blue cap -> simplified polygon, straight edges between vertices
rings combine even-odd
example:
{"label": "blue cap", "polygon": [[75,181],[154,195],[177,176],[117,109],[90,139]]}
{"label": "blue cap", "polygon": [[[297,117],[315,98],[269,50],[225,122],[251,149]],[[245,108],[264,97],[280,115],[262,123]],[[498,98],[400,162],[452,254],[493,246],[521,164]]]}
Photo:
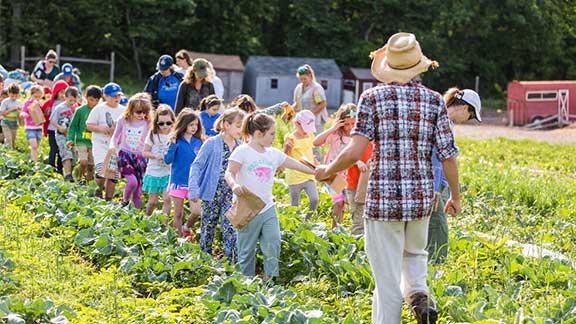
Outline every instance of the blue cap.
{"label": "blue cap", "polygon": [[106,84],[103,89],[103,93],[108,96],[113,97],[117,96],[118,94],[122,94],[122,90],[120,86],[117,84],[113,82],[109,82],[111,83]]}
{"label": "blue cap", "polygon": [[172,56],[164,54],[166,55],[162,55],[159,59],[156,66],[156,69],[160,71],[167,70],[173,65],[173,61]]}
{"label": "blue cap", "polygon": [[126,106],[128,103],[128,99],[127,97],[123,95],[121,98],[119,103],[124,106]]}
{"label": "blue cap", "polygon": [[64,76],[72,76],[73,74],[73,66],[69,63],[67,63],[62,66],[62,72]]}

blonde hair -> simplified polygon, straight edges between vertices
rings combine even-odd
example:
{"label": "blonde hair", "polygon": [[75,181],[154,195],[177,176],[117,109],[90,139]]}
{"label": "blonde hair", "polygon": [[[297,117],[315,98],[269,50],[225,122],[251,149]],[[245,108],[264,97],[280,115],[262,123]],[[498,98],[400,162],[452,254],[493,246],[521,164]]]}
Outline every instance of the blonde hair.
{"label": "blonde hair", "polygon": [[150,94],[144,92],[140,92],[132,96],[129,100],[127,106],[124,111],[123,114],[124,119],[128,121],[133,121],[135,111],[139,110],[145,112],[145,120],[149,122],[151,118],[150,116],[150,112],[152,109],[152,102]]}
{"label": "blonde hair", "polygon": [[30,92],[29,90],[30,95],[32,95],[37,92],[41,92],[43,95],[44,91],[44,88],[42,86],[35,84],[34,85],[30,87]]}
{"label": "blonde hair", "polygon": [[[342,104],[337,111],[335,117],[335,122],[346,119],[347,118],[356,118],[355,113],[353,117],[352,114],[357,111],[357,107],[355,104],[351,103],[346,103],[348,104]],[[338,134],[342,140],[343,135],[344,137],[345,135],[343,130],[342,127],[338,129]]]}
{"label": "blonde hair", "polygon": [[308,75],[310,76],[312,81],[315,81],[315,73],[311,66],[308,64],[304,64],[304,65],[299,67],[297,70],[296,76],[298,77],[302,75]]}
{"label": "blonde hair", "polygon": [[242,110],[236,107],[231,107],[233,108],[226,109],[219,117],[215,122],[214,127],[215,130],[219,132],[224,130],[224,122],[231,124],[238,118],[240,118],[240,120],[243,120],[245,116],[245,112]]}

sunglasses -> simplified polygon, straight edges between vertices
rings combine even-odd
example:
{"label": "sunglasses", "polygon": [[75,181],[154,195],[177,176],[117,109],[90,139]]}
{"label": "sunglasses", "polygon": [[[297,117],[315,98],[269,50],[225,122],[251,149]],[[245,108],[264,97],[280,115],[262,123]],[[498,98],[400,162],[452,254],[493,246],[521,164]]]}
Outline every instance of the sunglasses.
{"label": "sunglasses", "polygon": [[169,126],[173,125],[173,122],[169,121],[167,122],[157,122],[157,125],[161,127],[164,126]]}
{"label": "sunglasses", "polygon": [[134,114],[145,114],[148,112],[141,110],[137,110],[139,111],[134,111]]}
{"label": "sunglasses", "polygon": [[54,60],[48,60],[47,63],[54,64],[57,62]]}

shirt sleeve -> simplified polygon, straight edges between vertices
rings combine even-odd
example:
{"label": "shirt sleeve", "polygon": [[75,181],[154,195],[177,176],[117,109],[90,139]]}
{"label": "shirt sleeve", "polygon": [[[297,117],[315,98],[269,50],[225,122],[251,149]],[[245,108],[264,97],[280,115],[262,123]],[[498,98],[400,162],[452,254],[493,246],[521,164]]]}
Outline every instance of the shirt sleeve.
{"label": "shirt sleeve", "polygon": [[276,166],[276,167],[280,167],[285,161],[287,157],[287,155],[283,152],[275,148],[270,149],[273,153],[273,159]]}
{"label": "shirt sleeve", "polygon": [[50,116],[50,122],[56,122],[56,124],[58,120],[58,116],[59,114],[61,109],[59,104],[58,106],[54,108]]}
{"label": "shirt sleeve", "polygon": [[86,121],[86,124],[93,124],[98,125],[98,121],[99,109],[98,107],[94,107],[90,112]]}
{"label": "shirt sleeve", "polygon": [[229,160],[231,160],[236,162],[240,164],[242,164],[244,160],[244,152],[246,147],[243,145],[241,145],[234,150],[233,150],[229,158]]}
{"label": "shirt sleeve", "polygon": [[7,99],[3,100],[0,104],[0,112],[5,112],[3,111],[7,110],[8,105],[7,104]]}
{"label": "shirt sleeve", "polygon": [[33,71],[34,76],[38,79],[40,79],[44,71],[42,61],[39,61],[36,65]]}
{"label": "shirt sleeve", "polygon": [[75,139],[78,126],[79,116],[78,110],[76,110],[76,111],[73,115],[72,119],[68,128],[67,138],[69,142],[70,141],[75,142]]}
{"label": "shirt sleeve", "polygon": [[326,97],[324,89],[321,85],[317,85],[314,90],[313,97],[315,103],[318,104],[322,102],[326,101]]}
{"label": "shirt sleeve", "polygon": [[375,130],[375,126],[376,120],[374,119],[375,113],[375,104],[373,96],[371,91],[367,91],[362,94],[359,101],[358,106],[358,111],[357,120],[354,128],[351,133],[351,135],[360,135],[365,137],[372,141],[374,140]]}
{"label": "shirt sleeve", "polygon": [[116,125],[109,147],[112,148],[116,147],[119,143],[120,138],[123,131],[125,119],[121,117],[117,121]]}
{"label": "shirt sleeve", "polygon": [[434,140],[437,151],[438,158],[441,162],[449,158],[458,154],[458,149],[455,143],[454,136],[452,130],[450,121],[447,114],[447,110],[443,100],[440,100],[439,114],[435,128],[435,136]]}

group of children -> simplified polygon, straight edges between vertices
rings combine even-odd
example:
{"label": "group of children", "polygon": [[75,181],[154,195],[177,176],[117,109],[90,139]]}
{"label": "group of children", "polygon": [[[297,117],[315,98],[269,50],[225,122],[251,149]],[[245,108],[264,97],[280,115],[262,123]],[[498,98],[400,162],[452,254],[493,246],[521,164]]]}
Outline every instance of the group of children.
{"label": "group of children", "polygon": [[[191,236],[195,224],[201,217],[200,244],[202,250],[211,254],[216,227],[221,224],[224,255],[234,262],[238,262],[246,275],[253,275],[255,271],[255,248],[259,240],[264,257],[264,271],[267,278],[277,276],[280,247],[280,230],[272,192],[275,174],[279,168],[286,168],[286,182],[290,189],[292,206],[299,206],[301,191],[305,191],[309,199],[307,218],[318,208],[318,190],[313,174],[313,166],[319,162],[314,159],[313,148],[319,146],[329,146],[323,163],[331,162],[349,141],[356,114],[356,105],[344,105],[339,109],[333,126],[315,137],[315,115],[306,109],[295,114],[293,131],[286,136],[283,152],[271,147],[276,135],[276,122],[272,116],[284,111],[284,120],[290,120],[294,113],[286,102],[259,111],[251,97],[242,94],[227,108],[221,111],[222,101],[214,95],[203,98],[198,112],[186,107],[176,116],[168,105],[160,105],[154,110],[150,96],[146,93],[138,93],[129,98],[126,106],[121,104],[122,88],[113,82],[103,87],[89,86],[82,97],[77,89],[59,81],[53,85],[50,98],[43,102],[44,88],[33,85],[28,99],[22,105],[19,99],[20,92],[18,86],[13,84],[8,89],[9,96],[0,105],[1,123],[6,144],[13,148],[20,118],[24,125],[33,161],[38,161],[38,148],[43,136],[48,136],[50,146],[49,163],[58,169],[60,159],[65,181],[75,181],[72,175],[73,161],[78,160],[78,182],[85,183],[94,179],[97,185],[95,196],[112,201],[117,180],[122,176],[126,181],[122,198],[122,205],[132,204],[137,208],[141,208],[143,191],[149,194],[145,209],[150,216],[156,209],[161,195],[163,213],[169,217],[173,205],[173,226],[180,237]],[[236,230],[225,216],[235,197],[243,196],[248,190],[259,197],[266,205],[246,227]],[[341,176],[347,180],[346,192],[352,192],[356,189],[359,173],[367,171],[366,161],[371,153],[367,151],[366,159]],[[345,206],[344,191],[336,192],[332,189],[334,226],[341,222]],[[352,234],[362,234],[362,205],[349,198],[354,225]],[[190,214],[184,217],[184,200],[188,200]]]}

